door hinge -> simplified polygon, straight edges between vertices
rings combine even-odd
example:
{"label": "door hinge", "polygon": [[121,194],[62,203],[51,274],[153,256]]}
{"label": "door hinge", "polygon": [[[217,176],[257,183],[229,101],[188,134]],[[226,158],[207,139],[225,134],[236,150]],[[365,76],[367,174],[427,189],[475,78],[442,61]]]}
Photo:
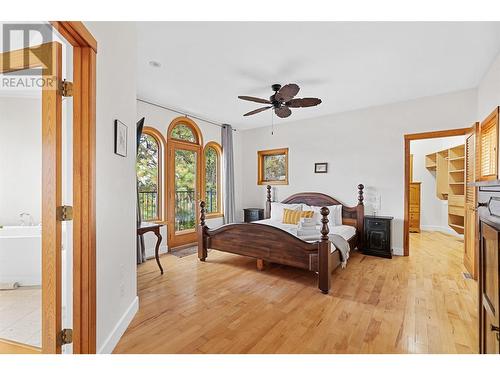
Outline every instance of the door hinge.
{"label": "door hinge", "polygon": [[63,80],[60,85],[60,91],[62,96],[65,97],[72,97],[73,95],[73,83],[69,81]]}
{"label": "door hinge", "polygon": [[60,345],[64,345],[69,344],[73,342],[73,330],[71,329],[62,329],[59,334],[59,343]]}
{"label": "door hinge", "polygon": [[73,207],[71,206],[60,206],[58,207],[57,208],[57,213],[56,213],[58,222],[59,221],[69,221],[73,220]]}

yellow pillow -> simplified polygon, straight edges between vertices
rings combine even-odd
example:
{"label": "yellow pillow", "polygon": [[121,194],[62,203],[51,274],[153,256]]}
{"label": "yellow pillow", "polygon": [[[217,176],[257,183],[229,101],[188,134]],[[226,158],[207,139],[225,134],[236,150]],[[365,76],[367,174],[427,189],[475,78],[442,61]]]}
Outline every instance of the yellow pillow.
{"label": "yellow pillow", "polygon": [[314,215],[314,211],[301,211],[301,218],[312,218]]}
{"label": "yellow pillow", "polygon": [[283,214],[283,223],[286,224],[296,224],[299,222],[301,215],[302,211],[300,210],[296,210],[286,209],[285,207]]}
{"label": "yellow pillow", "polygon": [[284,209],[283,218],[283,223],[286,224],[293,224],[295,225],[299,223],[301,217],[310,218],[312,218],[314,213],[313,211],[304,211],[298,210]]}

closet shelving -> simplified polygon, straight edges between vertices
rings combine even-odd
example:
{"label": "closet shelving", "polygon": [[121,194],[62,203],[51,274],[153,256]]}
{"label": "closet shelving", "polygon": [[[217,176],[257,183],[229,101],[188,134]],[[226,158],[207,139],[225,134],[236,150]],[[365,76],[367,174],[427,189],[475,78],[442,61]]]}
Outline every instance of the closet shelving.
{"label": "closet shelving", "polygon": [[459,234],[464,234],[464,217],[465,171],[465,145],[459,145],[454,147],[436,152],[425,156],[425,167],[431,171],[435,171],[436,179],[436,194],[439,199],[444,200],[448,200],[448,225]]}

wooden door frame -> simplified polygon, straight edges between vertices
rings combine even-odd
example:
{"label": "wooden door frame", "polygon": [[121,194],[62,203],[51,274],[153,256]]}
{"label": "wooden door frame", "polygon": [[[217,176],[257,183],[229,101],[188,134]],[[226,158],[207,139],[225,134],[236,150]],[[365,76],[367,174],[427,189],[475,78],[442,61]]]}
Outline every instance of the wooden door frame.
{"label": "wooden door frame", "polygon": [[465,128],[460,128],[445,130],[425,132],[421,133],[405,134],[404,137],[404,207],[403,246],[404,256],[409,256],[409,192],[410,180],[409,182],[410,174],[410,142],[413,140],[417,140],[455,136],[466,135],[469,130],[470,132],[470,127]]}
{"label": "wooden door frame", "polygon": [[96,189],[96,138],[95,134],[96,122],[96,64],[97,42],[82,22],[74,21],[50,21],[51,25],[73,46],[73,212],[74,216],[73,223],[73,354],[91,354],[96,353],[96,221],[95,217]]}
{"label": "wooden door frame", "polygon": [[[202,195],[202,179],[203,147],[199,144],[168,139],[167,144],[168,153],[167,172],[167,192],[166,207],[167,215],[168,237],[168,244],[170,248],[178,248],[189,244],[187,243],[176,243],[174,238],[175,234],[175,182],[174,178],[175,162],[174,149],[183,149],[192,150],[197,153],[197,163],[196,170],[197,174],[196,185],[198,195]],[[193,234],[194,238],[193,243],[196,243],[196,229],[199,220],[197,206],[200,198],[199,196],[195,198],[195,226],[193,230]],[[171,207],[168,206],[170,202]]]}

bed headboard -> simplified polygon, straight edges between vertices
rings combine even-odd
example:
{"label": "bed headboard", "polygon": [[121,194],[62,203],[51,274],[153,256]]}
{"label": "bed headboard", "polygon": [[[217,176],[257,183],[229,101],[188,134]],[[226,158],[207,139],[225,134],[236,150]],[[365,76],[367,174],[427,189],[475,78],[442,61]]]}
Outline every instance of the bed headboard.
{"label": "bed headboard", "polygon": [[[358,205],[351,207],[345,205],[336,199],[326,194],[314,192],[306,192],[294,194],[283,200],[281,203],[291,204],[298,203],[306,204],[312,206],[321,206],[342,205],[342,212],[343,224],[356,227],[358,238],[362,242],[363,234],[364,214],[363,193],[364,185],[360,183],[357,187],[358,191]],[[265,214],[266,218],[270,218],[271,208],[271,187],[269,184],[267,188],[266,213]]]}

